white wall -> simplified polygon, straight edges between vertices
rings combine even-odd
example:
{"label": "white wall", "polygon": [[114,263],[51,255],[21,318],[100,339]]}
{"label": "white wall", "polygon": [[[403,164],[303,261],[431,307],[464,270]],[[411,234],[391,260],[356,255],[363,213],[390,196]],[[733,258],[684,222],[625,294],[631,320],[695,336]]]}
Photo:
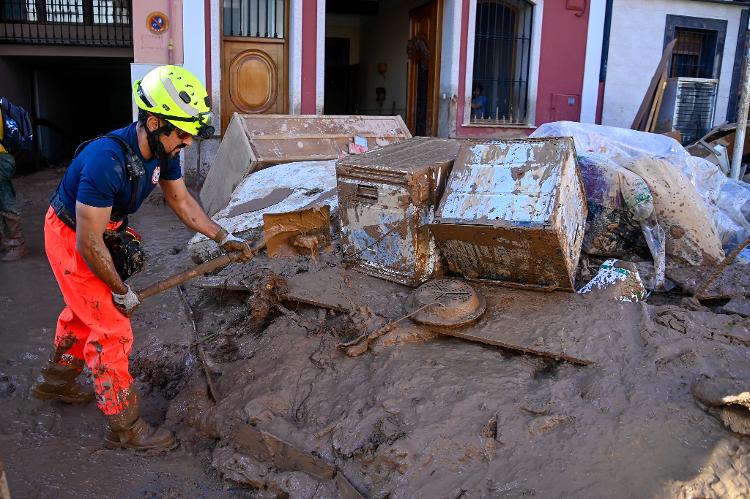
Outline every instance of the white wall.
{"label": "white wall", "polygon": [[690,0],[614,0],[603,110],[603,124],[629,128],[638,109],[663,52],[666,18],[668,14],[712,19],[727,20],[727,30],[725,38],[715,119],[715,125],[725,121],[731,83],[742,6],[736,6]]}

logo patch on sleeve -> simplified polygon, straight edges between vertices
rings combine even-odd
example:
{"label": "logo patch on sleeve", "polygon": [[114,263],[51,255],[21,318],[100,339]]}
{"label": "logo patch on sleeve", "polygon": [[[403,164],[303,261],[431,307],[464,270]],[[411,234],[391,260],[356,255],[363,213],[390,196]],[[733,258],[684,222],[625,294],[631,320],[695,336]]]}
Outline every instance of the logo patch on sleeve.
{"label": "logo patch on sleeve", "polygon": [[154,184],[154,185],[158,183],[160,176],[160,168],[158,165],[154,170],[153,174],[152,175],[152,184]]}

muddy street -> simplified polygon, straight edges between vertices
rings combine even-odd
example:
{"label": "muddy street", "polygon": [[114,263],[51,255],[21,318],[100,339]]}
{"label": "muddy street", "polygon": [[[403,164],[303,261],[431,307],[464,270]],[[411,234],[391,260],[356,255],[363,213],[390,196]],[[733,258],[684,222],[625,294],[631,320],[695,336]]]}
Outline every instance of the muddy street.
{"label": "muddy street", "polygon": [[[234,497],[210,467],[210,455],[200,450],[181,447],[169,454],[158,458],[144,458],[125,452],[104,450],[100,445],[105,432],[105,421],[93,403],[83,407],[38,401],[30,397],[30,389],[51,349],[56,319],[63,306],[63,301],[44,254],[42,226],[50,194],[62,175],[62,170],[50,170],[19,178],[15,182],[23,212],[23,219],[30,255],[19,262],[0,266],[0,340],[4,346],[0,354],[0,459],[4,462],[12,497]],[[140,286],[190,264],[189,259],[181,249],[191,235],[164,205],[146,204],[132,222],[146,235],[145,246],[150,258],[145,272],[132,280]],[[191,333],[176,292],[168,292],[147,302],[133,322],[136,339],[134,353],[144,349],[159,356],[167,345],[177,352],[187,351]],[[138,382],[145,408],[143,417],[153,423],[160,423],[164,418],[168,406],[163,390]],[[169,380],[164,378],[162,386],[169,395]],[[147,373],[147,362],[138,364]]]}
{"label": "muddy street", "polygon": [[[741,497],[750,489],[750,444],[721,423],[733,414],[699,404],[693,392],[701,379],[750,379],[750,320],[701,306],[685,308],[678,297],[646,303],[626,303],[563,292],[543,293],[486,286],[476,288],[487,298],[487,313],[472,334],[498,330],[503,342],[527,345],[528,352],[563,351],[568,361],[448,337],[404,319],[352,357],[340,346],[405,316],[410,309],[410,288],[342,269],[339,243],[314,258],[300,256],[275,259],[262,256],[186,286],[185,298],[195,316],[194,330],[176,288],[148,299],[132,318],[136,338],[130,365],[144,400],[144,419],[175,431],[181,446],[169,453],[150,457],[102,448],[105,423],[95,406],[68,406],[34,400],[28,393],[50,348],[62,301],[42,250],[41,224],[47,198],[61,172],[49,171],[18,179],[31,255],[23,261],[0,266],[0,401],[0,451],[13,497],[344,497],[348,486],[364,497]],[[138,289],[193,265],[185,246],[191,235],[154,194],[130,223],[145,236],[146,268],[130,282]],[[197,335],[203,351],[192,348]],[[741,413],[735,428],[747,423]]]}

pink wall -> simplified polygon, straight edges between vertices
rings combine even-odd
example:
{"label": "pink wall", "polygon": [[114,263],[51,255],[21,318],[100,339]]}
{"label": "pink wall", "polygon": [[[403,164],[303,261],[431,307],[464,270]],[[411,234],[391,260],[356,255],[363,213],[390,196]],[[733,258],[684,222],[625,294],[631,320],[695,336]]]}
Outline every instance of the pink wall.
{"label": "pink wall", "polygon": [[[183,64],[183,51],[182,0],[133,0],[133,26],[134,62],[139,63],[166,64]],[[149,30],[147,21],[151,13],[159,12],[167,16],[169,25],[164,32],[157,34]]]}
{"label": "pink wall", "polygon": [[[543,12],[540,63],[536,108],[536,126],[559,118],[579,120],[580,116],[580,99],[583,83],[589,10],[587,0],[545,0]],[[461,137],[509,137],[527,135],[534,129],[522,127],[487,127],[463,126],[465,104],[463,98],[459,98],[457,105],[456,136]],[[469,0],[462,0],[461,39],[459,86],[459,96],[465,96],[467,92],[465,87],[467,56],[467,44],[469,21]],[[575,97],[575,106],[570,106],[567,96]]]}
{"label": "pink wall", "polygon": [[317,0],[304,0],[302,8],[302,53],[301,82],[301,114],[316,114],[316,65],[317,43]]}
{"label": "pink wall", "polygon": [[[589,10],[584,0],[550,0],[544,2],[544,15],[542,27],[542,36],[537,101],[536,124],[540,125],[547,122],[567,119],[576,121],[580,119],[580,102],[583,84]],[[570,100],[561,96],[569,96],[575,99],[575,105]],[[568,10],[566,6],[577,9]]]}

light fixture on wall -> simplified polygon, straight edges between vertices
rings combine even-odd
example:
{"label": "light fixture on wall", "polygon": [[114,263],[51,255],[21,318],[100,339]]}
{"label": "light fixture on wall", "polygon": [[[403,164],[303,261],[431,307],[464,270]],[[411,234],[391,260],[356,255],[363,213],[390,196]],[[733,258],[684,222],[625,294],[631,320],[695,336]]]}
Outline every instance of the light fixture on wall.
{"label": "light fixture on wall", "polygon": [[377,64],[377,72],[384,78],[387,71],[388,66],[387,63],[386,63],[381,62]]}

